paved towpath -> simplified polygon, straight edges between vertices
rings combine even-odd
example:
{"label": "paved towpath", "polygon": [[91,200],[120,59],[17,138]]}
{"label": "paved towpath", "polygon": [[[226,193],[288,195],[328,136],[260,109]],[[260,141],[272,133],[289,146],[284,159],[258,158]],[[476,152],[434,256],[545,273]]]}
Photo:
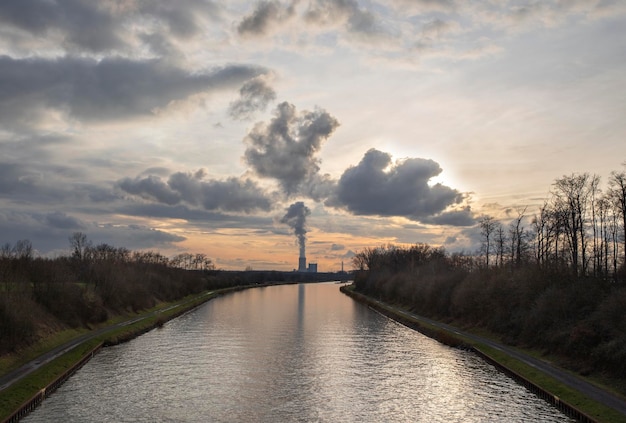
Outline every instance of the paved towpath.
{"label": "paved towpath", "polygon": [[389,305],[380,301],[368,297],[369,300],[402,315],[415,319],[446,330],[504,352],[522,362],[539,370],[557,380],[565,385],[577,390],[596,401],[614,409],[626,416],[626,400],[598,387],[575,375],[549,363],[487,338],[472,334],[461,330],[453,326],[426,318]]}
{"label": "paved towpath", "polygon": [[[79,345],[85,342],[124,326],[130,325],[170,310],[187,304],[197,299],[197,297],[172,305],[166,308],[157,310],[122,322],[95,330],[76,338],[47,352],[18,368],[6,374],[0,376],[0,393],[7,388],[24,377],[60,356],[70,351]],[[208,292],[204,294],[205,297],[213,293]]]}

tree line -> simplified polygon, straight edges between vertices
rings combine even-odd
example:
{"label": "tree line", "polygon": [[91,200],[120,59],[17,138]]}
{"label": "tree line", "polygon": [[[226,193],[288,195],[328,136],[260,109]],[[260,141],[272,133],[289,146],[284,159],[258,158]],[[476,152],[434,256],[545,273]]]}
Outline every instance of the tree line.
{"label": "tree line", "polygon": [[0,354],[19,350],[49,333],[64,329],[89,326],[103,322],[114,315],[147,309],[162,301],[171,301],[209,289],[218,289],[243,282],[220,276],[210,258],[203,254],[182,253],[169,258],[155,251],[134,251],[105,244],[93,245],[85,233],[77,232],[69,237],[70,254],[55,258],[37,257],[30,241],[21,240],[12,245],[8,243],[0,247]]}
{"label": "tree line", "polygon": [[558,267],[571,272],[574,277],[592,275],[616,280],[623,277],[623,269],[626,258],[626,171],[618,172],[613,171],[610,176],[607,187],[602,191],[600,177],[586,173],[569,175],[556,179],[552,186],[551,195],[533,216],[526,216],[527,207],[516,208],[516,215],[507,225],[491,216],[481,216],[479,223],[482,243],[480,253],[486,267],[520,266],[531,262],[542,267]]}
{"label": "tree line", "polygon": [[613,172],[606,191],[600,190],[599,177],[586,174],[575,174],[557,179],[553,185],[551,196],[534,215],[528,217],[526,208],[519,208],[513,218],[503,222],[488,216],[480,218],[481,246],[475,253],[449,253],[443,248],[420,243],[405,248],[391,245],[363,249],[353,258],[353,266],[356,270],[354,284],[357,291],[403,307],[422,315],[468,328],[472,327],[490,331],[507,343],[539,350],[559,359],[562,365],[583,373],[602,373],[619,380],[616,384],[626,393],[626,296],[625,246],[626,173]]}

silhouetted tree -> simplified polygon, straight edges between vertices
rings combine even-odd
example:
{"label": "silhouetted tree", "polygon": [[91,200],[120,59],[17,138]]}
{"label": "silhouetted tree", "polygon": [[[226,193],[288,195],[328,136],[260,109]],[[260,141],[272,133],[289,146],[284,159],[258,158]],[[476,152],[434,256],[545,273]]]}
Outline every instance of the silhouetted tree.
{"label": "silhouetted tree", "polygon": [[482,244],[481,251],[485,254],[485,259],[486,267],[489,267],[489,260],[490,254],[492,247],[492,237],[494,232],[497,228],[498,224],[493,217],[489,216],[482,216],[479,221],[480,231],[481,229]]}
{"label": "silhouetted tree", "polygon": [[81,261],[85,260],[86,250],[91,246],[91,242],[87,240],[87,235],[81,232],[74,232],[69,238],[70,248],[72,252],[72,258],[78,261]]}
{"label": "silhouetted tree", "polygon": [[[626,171],[618,172],[614,171],[611,174],[609,181],[609,195],[615,205],[616,209],[622,220],[623,251],[624,255],[624,264],[626,267]],[[624,166],[626,166],[625,162]]]}
{"label": "silhouetted tree", "polygon": [[569,248],[572,270],[575,276],[582,274],[586,274],[587,266],[587,237],[585,229],[585,223],[588,210],[588,206],[591,190],[590,177],[588,173],[578,174],[574,174],[557,179],[553,185],[555,190],[553,192],[556,209],[562,212],[563,219],[562,223],[567,239]]}
{"label": "silhouetted tree", "polygon": [[517,209],[517,217],[509,224],[509,238],[511,243],[510,248],[511,265],[519,266],[522,260],[522,256],[527,250],[526,235],[522,224],[527,208],[526,206],[522,209]]}
{"label": "silhouetted tree", "polygon": [[506,251],[506,247],[507,239],[503,226],[498,221],[495,231],[495,242],[496,262],[496,266],[500,267],[504,267],[504,256]]}

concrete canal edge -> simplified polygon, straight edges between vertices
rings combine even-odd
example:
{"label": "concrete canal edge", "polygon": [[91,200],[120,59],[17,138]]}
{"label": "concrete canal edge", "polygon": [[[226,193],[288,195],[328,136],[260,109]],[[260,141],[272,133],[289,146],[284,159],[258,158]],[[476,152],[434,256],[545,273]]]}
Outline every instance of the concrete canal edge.
{"label": "concrete canal edge", "polygon": [[365,295],[356,292],[348,287],[348,285],[340,286],[340,291],[357,301],[394,320],[404,325],[446,345],[471,351],[507,375],[542,399],[554,406],[568,416],[576,419],[581,422],[588,423],[598,423],[596,420],[552,393],[542,388],[518,373],[472,345],[460,339],[454,334],[443,328],[434,328],[420,323],[395,312],[391,309],[382,306],[377,302]]}
{"label": "concrete canal edge", "polygon": [[40,405],[42,401],[54,392],[70,377],[97,353],[98,353],[103,346],[103,342],[95,346],[95,347],[85,354],[73,365],[19,407],[16,411],[3,421],[3,423],[12,423],[17,422],[33,411],[36,407]]}
{"label": "concrete canal edge", "polygon": [[11,414],[2,421],[2,423],[15,423],[30,413],[63,384],[68,379],[104,347],[118,344],[129,341],[151,330],[163,325],[167,321],[174,319],[196,308],[212,299],[225,294],[248,288],[248,286],[244,287],[232,287],[201,294],[201,295],[185,303],[178,304],[179,310],[173,313],[167,314],[158,314],[158,318],[151,324],[127,333],[122,336],[104,340],[82,356],[79,360],[26,401]]}

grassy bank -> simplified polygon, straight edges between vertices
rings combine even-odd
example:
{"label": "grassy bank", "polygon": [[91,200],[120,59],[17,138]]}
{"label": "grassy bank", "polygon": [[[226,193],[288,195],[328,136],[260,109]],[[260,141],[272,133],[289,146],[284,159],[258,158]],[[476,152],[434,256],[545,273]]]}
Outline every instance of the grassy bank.
{"label": "grassy bank", "polygon": [[[0,393],[0,421],[4,421],[25,403],[67,371],[95,348],[99,345],[112,345],[127,341],[156,327],[161,325],[167,321],[180,315],[219,295],[232,291],[232,289],[203,292],[198,295],[189,296],[177,302],[165,303],[139,314],[127,316],[127,320],[143,319],[134,323],[114,329],[88,340],[21,379]],[[88,332],[84,330],[78,331],[67,331],[58,334],[34,346],[18,357],[5,358],[2,364],[4,373],[13,370],[52,349]],[[120,317],[107,322],[105,326],[120,323]]]}
{"label": "grassy bank", "polygon": [[[547,375],[539,370],[520,361],[502,351],[500,351],[461,335],[451,332],[422,320],[398,313],[395,307],[375,302],[370,298],[354,291],[353,286],[343,286],[341,290],[357,300],[371,306],[375,309],[389,317],[436,340],[450,346],[460,348],[473,348],[486,356],[494,363],[513,372],[532,384],[558,398],[598,422],[615,423],[626,423],[626,417],[615,410],[593,400]],[[483,332],[480,336],[487,337]],[[494,341],[498,342],[494,337]]]}

